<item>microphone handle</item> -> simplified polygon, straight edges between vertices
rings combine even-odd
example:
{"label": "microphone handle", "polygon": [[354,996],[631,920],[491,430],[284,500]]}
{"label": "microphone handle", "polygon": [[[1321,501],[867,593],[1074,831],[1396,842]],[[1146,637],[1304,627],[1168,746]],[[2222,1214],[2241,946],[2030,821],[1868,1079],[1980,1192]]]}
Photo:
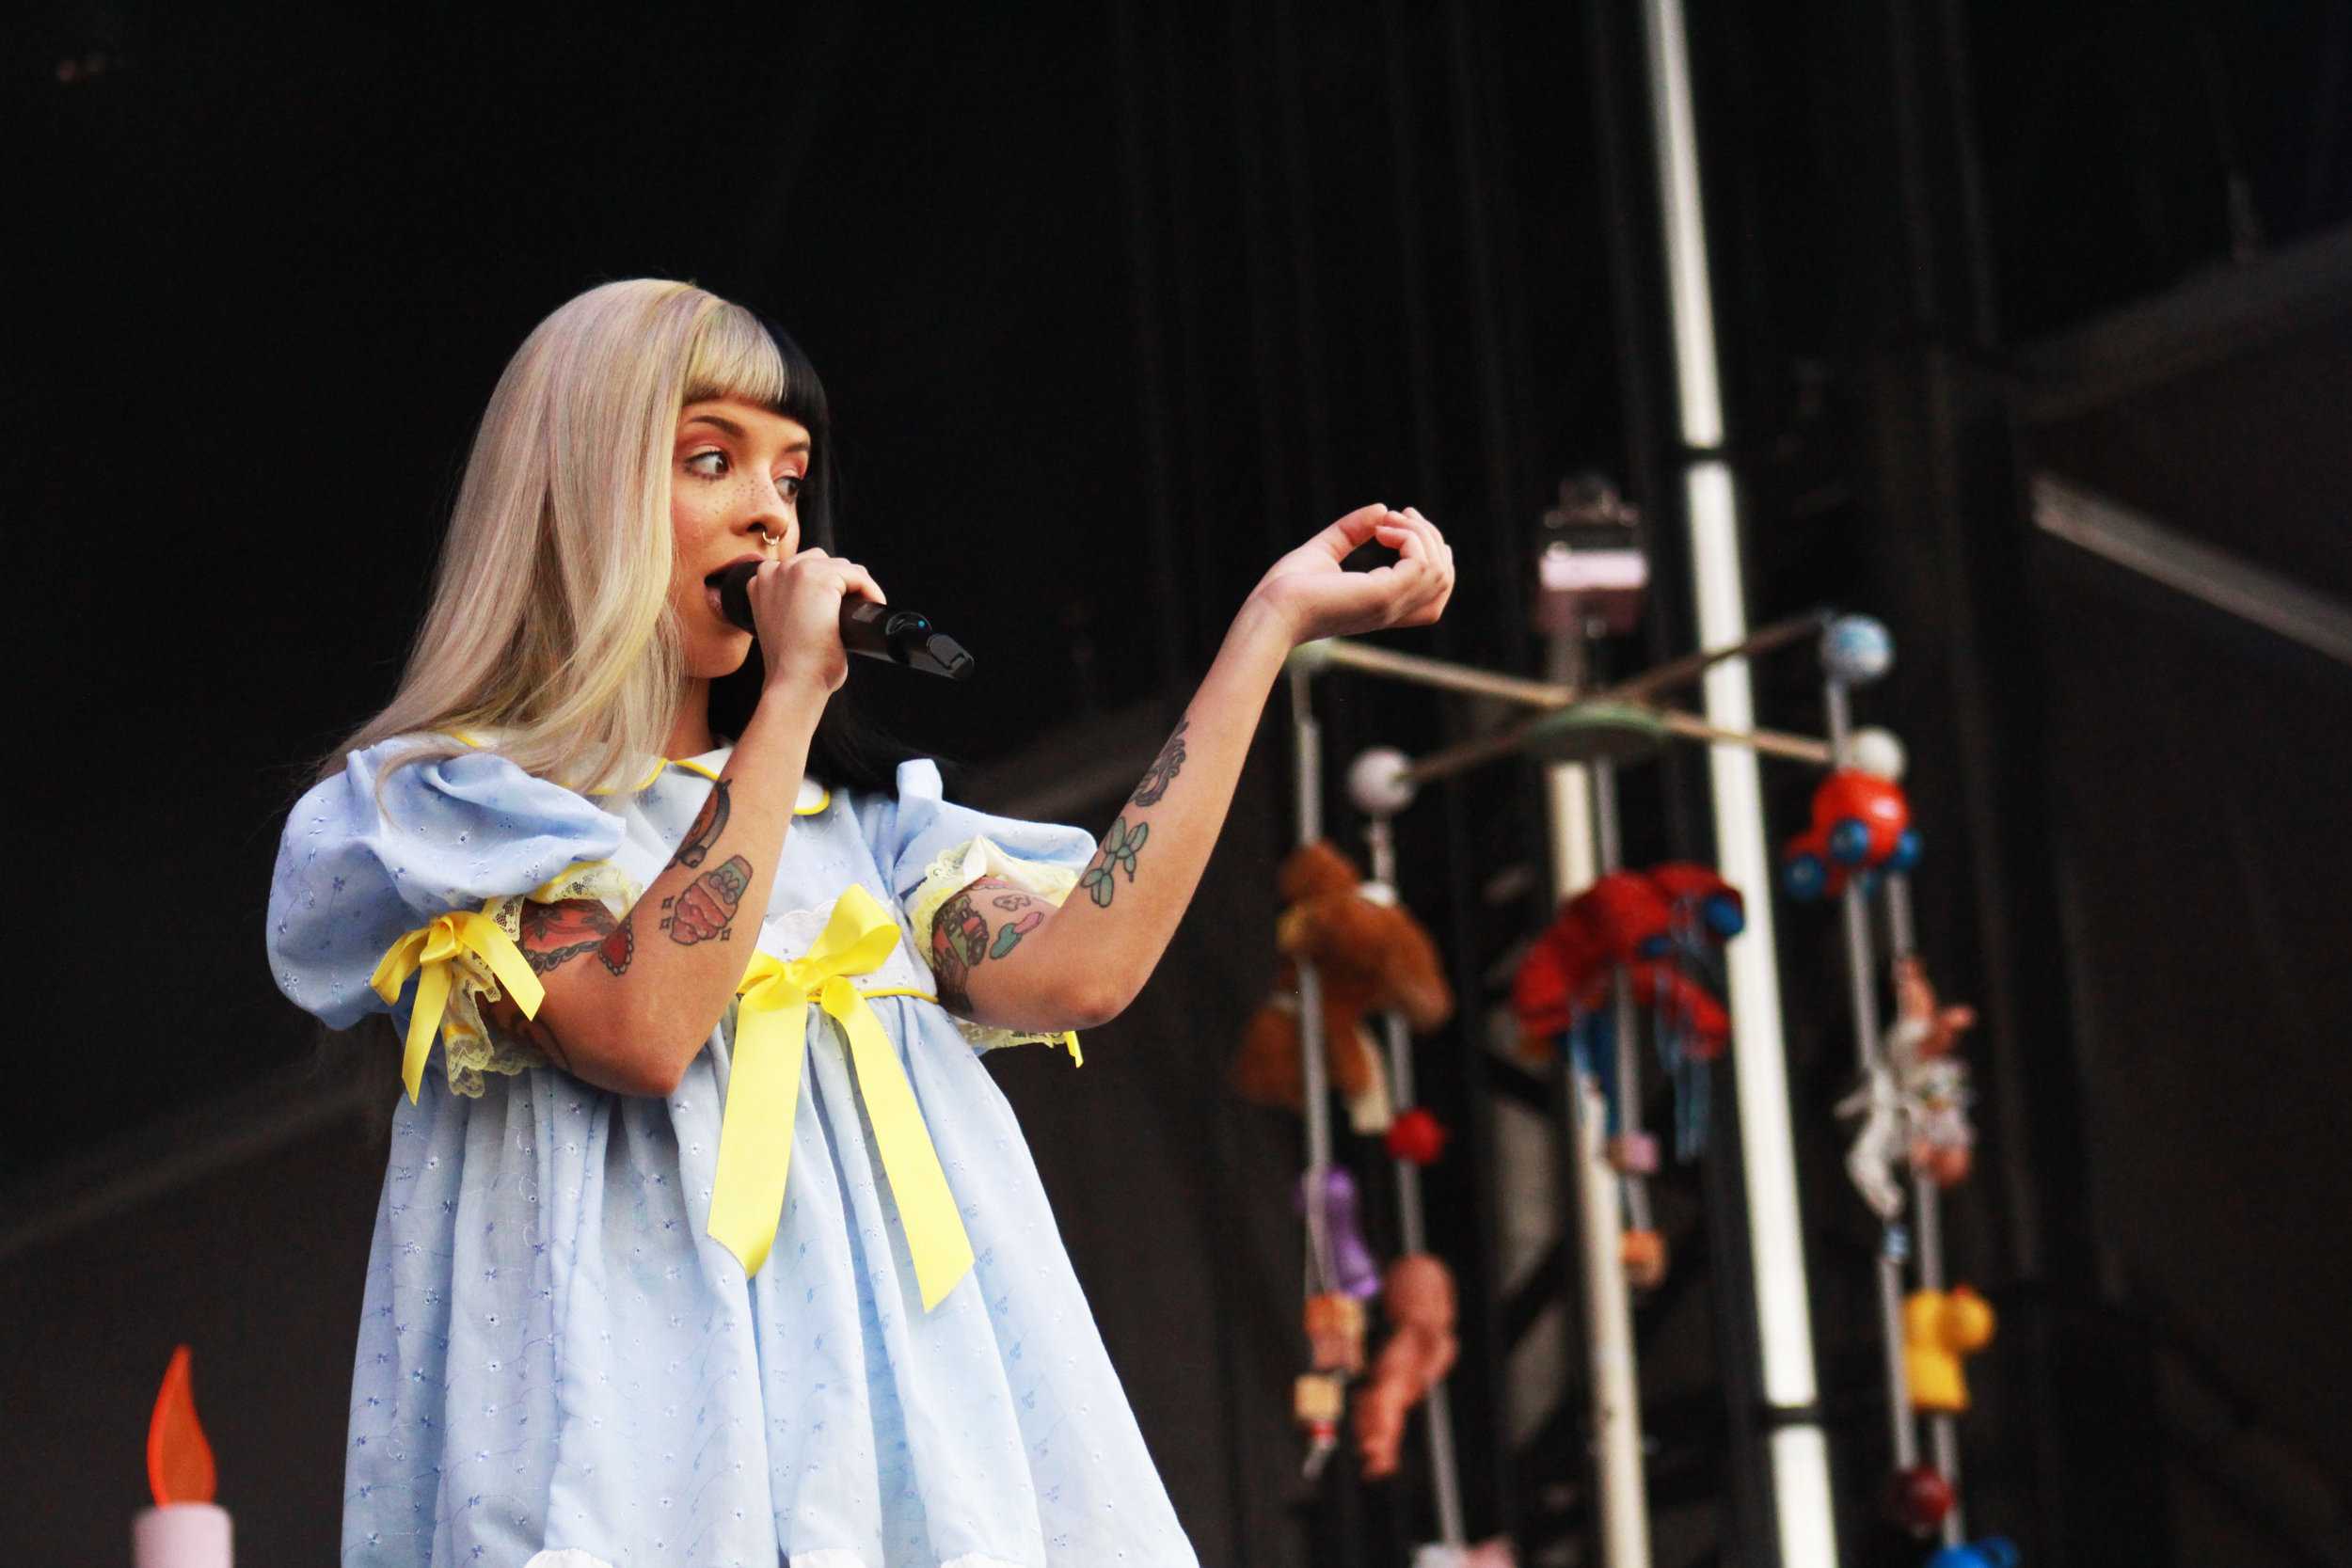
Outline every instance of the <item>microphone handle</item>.
{"label": "microphone handle", "polygon": [[[850,594],[841,601],[840,628],[845,650],[954,679],[969,679],[977,667],[974,657],[918,612],[893,609]],[[757,573],[757,563],[740,562],[725,570],[717,580],[722,609],[727,619],[741,629],[756,632],[756,626],[748,596],[748,584]]]}

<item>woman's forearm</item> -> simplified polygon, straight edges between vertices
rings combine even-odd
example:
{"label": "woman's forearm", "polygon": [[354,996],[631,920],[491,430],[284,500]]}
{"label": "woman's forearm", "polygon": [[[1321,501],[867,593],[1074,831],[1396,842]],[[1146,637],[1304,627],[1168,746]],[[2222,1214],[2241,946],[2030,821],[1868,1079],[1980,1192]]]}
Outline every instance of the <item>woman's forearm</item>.
{"label": "woman's forearm", "polygon": [[[1156,967],[1193,896],[1225,819],[1267,699],[1294,643],[1280,617],[1253,603],[1243,608],[1181,721],[1098,846],[1097,853],[1062,906],[1015,947],[993,960],[983,955],[960,976],[969,1015],[985,1023],[1044,1030],[1092,1026],[1123,1010]],[[939,924],[977,914],[980,928],[999,927],[1005,917],[989,907],[994,897],[1019,897],[982,886],[957,896],[974,907],[942,909]]]}
{"label": "woman's forearm", "polygon": [[621,1093],[661,1094],[674,1087],[720,1021],[749,963],[806,767],[808,747],[825,695],[777,687],[762,700],[676,851],[632,908],[616,919],[590,901],[525,905],[519,944],[546,990],[535,1019],[525,1020],[510,1001],[492,1006],[491,1021],[580,1078]]}
{"label": "woman's forearm", "polygon": [[[1437,527],[1412,508],[1400,513],[1376,503],[1344,515],[1277,561],[1248,595],[1184,716],[1089,860],[1078,886],[1052,914],[1040,918],[1040,898],[1010,882],[985,876],[947,898],[933,919],[929,954],[943,1006],[984,1024],[1040,1034],[1090,1026],[1123,1010],[1152,974],[1185,911],[1221,829],[1267,697],[1292,649],[1304,641],[1435,623],[1454,586],[1453,552]],[[1368,571],[1349,572],[1344,561],[1368,544],[1396,551],[1396,560]]]}

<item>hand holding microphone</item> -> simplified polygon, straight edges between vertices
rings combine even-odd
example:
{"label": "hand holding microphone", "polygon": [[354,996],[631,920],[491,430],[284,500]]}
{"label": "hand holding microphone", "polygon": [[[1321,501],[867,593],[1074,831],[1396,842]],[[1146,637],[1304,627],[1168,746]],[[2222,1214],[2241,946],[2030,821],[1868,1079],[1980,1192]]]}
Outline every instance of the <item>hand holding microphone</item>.
{"label": "hand holding microphone", "polygon": [[888,610],[885,594],[866,568],[812,547],[785,562],[739,562],[710,577],[726,620],[758,636],[771,684],[806,671],[830,693],[847,681],[847,652],[856,652],[950,678],[968,679],[977,665],[970,654],[917,612]]}

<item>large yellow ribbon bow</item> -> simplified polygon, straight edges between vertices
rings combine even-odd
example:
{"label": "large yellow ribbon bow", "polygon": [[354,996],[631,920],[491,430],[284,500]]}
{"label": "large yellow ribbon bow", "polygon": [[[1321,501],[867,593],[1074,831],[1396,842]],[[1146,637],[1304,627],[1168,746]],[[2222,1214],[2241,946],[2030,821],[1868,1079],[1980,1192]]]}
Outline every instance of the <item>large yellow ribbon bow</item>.
{"label": "large yellow ribbon bow", "polygon": [[813,1002],[836,1022],[846,1040],[860,1091],[905,1233],[927,1312],[970,1271],[975,1255],[905,1072],[871,1007],[849,976],[870,973],[885,960],[901,935],[896,923],[865,889],[852,883],[836,900],[823,932],[803,957],[788,961],[759,953],[740,982],[735,1041],[707,1230],[754,1275],[764,1264],[778,1227],[788,1170],[803,1067],[808,1006]]}
{"label": "large yellow ribbon bow", "polygon": [[406,1036],[402,1072],[410,1102],[417,1102],[425,1063],[445,1013],[449,993],[459,968],[472,959],[487,965],[527,1019],[534,1017],[544,998],[544,988],[515,943],[489,915],[462,910],[437,917],[429,925],[405,934],[385,953],[371,980],[372,988],[389,1004],[394,1004],[409,976],[422,972]]}

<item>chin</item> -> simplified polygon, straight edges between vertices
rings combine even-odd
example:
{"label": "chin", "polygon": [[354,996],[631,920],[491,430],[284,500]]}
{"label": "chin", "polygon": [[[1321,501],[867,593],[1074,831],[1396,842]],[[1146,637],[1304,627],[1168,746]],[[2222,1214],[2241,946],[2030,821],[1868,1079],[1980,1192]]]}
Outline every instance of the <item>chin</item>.
{"label": "chin", "polygon": [[692,650],[688,660],[688,673],[694,678],[715,680],[734,673],[742,669],[750,657],[755,640],[749,633],[712,642]]}

